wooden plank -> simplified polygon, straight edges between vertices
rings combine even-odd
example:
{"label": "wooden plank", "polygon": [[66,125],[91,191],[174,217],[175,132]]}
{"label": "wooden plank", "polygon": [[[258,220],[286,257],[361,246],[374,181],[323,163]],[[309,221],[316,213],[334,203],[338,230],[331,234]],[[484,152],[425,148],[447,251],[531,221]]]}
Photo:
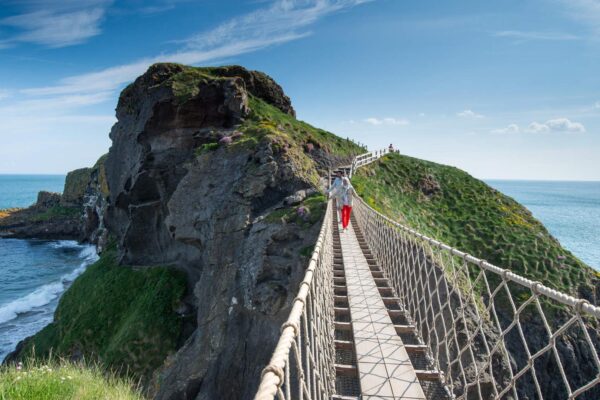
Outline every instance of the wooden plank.
{"label": "wooden plank", "polygon": [[431,381],[441,380],[443,376],[443,375],[440,371],[434,370],[415,370],[416,376],[417,374],[418,379],[422,380]]}
{"label": "wooden plank", "polygon": [[346,376],[356,376],[358,372],[358,368],[354,365],[342,364],[335,364],[335,368],[336,372],[337,375]]}

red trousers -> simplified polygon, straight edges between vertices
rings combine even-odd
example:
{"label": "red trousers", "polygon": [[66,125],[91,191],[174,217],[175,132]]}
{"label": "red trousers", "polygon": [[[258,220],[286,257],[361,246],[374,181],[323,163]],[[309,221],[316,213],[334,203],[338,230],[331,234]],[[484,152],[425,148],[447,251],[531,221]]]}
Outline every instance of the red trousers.
{"label": "red trousers", "polygon": [[342,227],[345,228],[348,226],[350,219],[350,218],[352,207],[347,205],[344,205],[342,208]]}

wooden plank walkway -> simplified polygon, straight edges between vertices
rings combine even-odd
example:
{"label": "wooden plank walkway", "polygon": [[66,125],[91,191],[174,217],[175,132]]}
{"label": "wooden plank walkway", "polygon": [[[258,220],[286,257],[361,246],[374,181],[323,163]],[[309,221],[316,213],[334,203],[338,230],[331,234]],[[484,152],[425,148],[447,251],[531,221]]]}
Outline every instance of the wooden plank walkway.
{"label": "wooden plank walkway", "polygon": [[384,303],[379,293],[368,263],[361,249],[351,224],[346,232],[340,232],[340,236],[348,296],[362,396],[363,400],[415,399],[424,400],[425,396],[422,389],[402,340],[397,334]]}

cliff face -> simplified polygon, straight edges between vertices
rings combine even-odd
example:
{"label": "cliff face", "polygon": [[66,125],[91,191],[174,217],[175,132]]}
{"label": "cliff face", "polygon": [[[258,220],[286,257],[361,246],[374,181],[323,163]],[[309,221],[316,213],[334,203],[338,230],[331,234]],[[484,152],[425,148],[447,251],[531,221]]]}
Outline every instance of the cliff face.
{"label": "cliff face", "polygon": [[[315,243],[324,202],[312,200],[311,220],[291,224],[272,217],[273,213],[290,207],[283,200],[297,193],[315,192],[319,185],[318,167],[329,162],[326,153],[307,151],[308,136],[300,133],[291,104],[278,85],[265,75],[238,67],[197,69],[161,63],[152,67],[122,93],[117,110],[118,121],[110,133],[113,143],[105,163],[110,199],[104,222],[117,241],[121,263],[129,265],[170,265],[187,273],[190,291],[185,307],[194,317],[194,323],[186,329],[192,332],[178,352],[171,357],[159,373],[152,389],[158,399],[230,399],[251,398],[262,369],[268,359],[306,266],[302,251]],[[287,120],[288,125],[266,118],[267,113]],[[326,141],[339,142],[333,135],[325,135]]]}
{"label": "cliff face", "polygon": [[[272,79],[265,74],[240,67],[194,68],[173,64],[156,64],[122,92],[117,109],[117,121],[110,134],[113,143],[108,154],[93,167],[72,172],[64,194],[51,199],[62,207],[76,208],[77,237],[106,249],[99,262],[77,279],[61,300],[53,323],[22,344],[10,360],[22,358],[35,347],[37,355],[52,354],[75,358],[95,358],[108,367],[131,371],[156,399],[252,399],[263,367],[267,364],[315,243],[325,206],[325,198],[319,191],[328,168],[347,162],[365,150],[350,142],[297,120],[289,99]],[[185,275],[187,291],[180,290],[178,276]],[[164,321],[174,321],[166,327]]]}

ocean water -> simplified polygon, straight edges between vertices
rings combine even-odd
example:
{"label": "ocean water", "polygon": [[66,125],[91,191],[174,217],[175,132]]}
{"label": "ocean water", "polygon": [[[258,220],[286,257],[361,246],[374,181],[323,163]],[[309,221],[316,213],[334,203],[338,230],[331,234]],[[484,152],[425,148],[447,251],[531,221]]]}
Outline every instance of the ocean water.
{"label": "ocean water", "polygon": [[38,192],[42,190],[62,193],[64,187],[65,175],[0,175],[0,210],[3,209],[17,207],[26,207],[36,202]]}
{"label": "ocean water", "polygon": [[[20,340],[37,332],[51,321],[60,297],[78,275],[98,258],[93,247],[70,241],[53,241],[0,239],[0,362],[11,351]],[[529,208],[535,216],[545,224],[553,235],[567,248],[591,266],[600,269],[600,182],[555,182],[499,181],[495,180],[486,182]],[[14,207],[25,207],[35,202],[39,190],[62,192],[65,176],[0,175],[0,209]]]}
{"label": "ocean water", "polygon": [[488,184],[505,194],[512,197],[530,210],[536,218],[540,220],[560,243],[583,261],[597,270],[600,270],[600,182],[546,181],[520,181],[488,180]]}
{"label": "ocean water", "polygon": [[[97,259],[94,246],[80,245],[73,241],[55,241],[0,239],[0,363],[20,340],[37,332],[51,321],[60,297],[76,277],[84,271],[86,267]],[[65,175],[0,175],[0,209],[16,207],[26,207],[36,201],[38,191],[43,190],[62,193]]]}
{"label": "ocean water", "polygon": [[0,362],[13,349],[19,341],[39,331],[51,321],[60,297],[78,275],[82,273],[86,267],[95,261],[97,257],[94,246],[80,245],[73,241],[55,241],[0,239]]}

